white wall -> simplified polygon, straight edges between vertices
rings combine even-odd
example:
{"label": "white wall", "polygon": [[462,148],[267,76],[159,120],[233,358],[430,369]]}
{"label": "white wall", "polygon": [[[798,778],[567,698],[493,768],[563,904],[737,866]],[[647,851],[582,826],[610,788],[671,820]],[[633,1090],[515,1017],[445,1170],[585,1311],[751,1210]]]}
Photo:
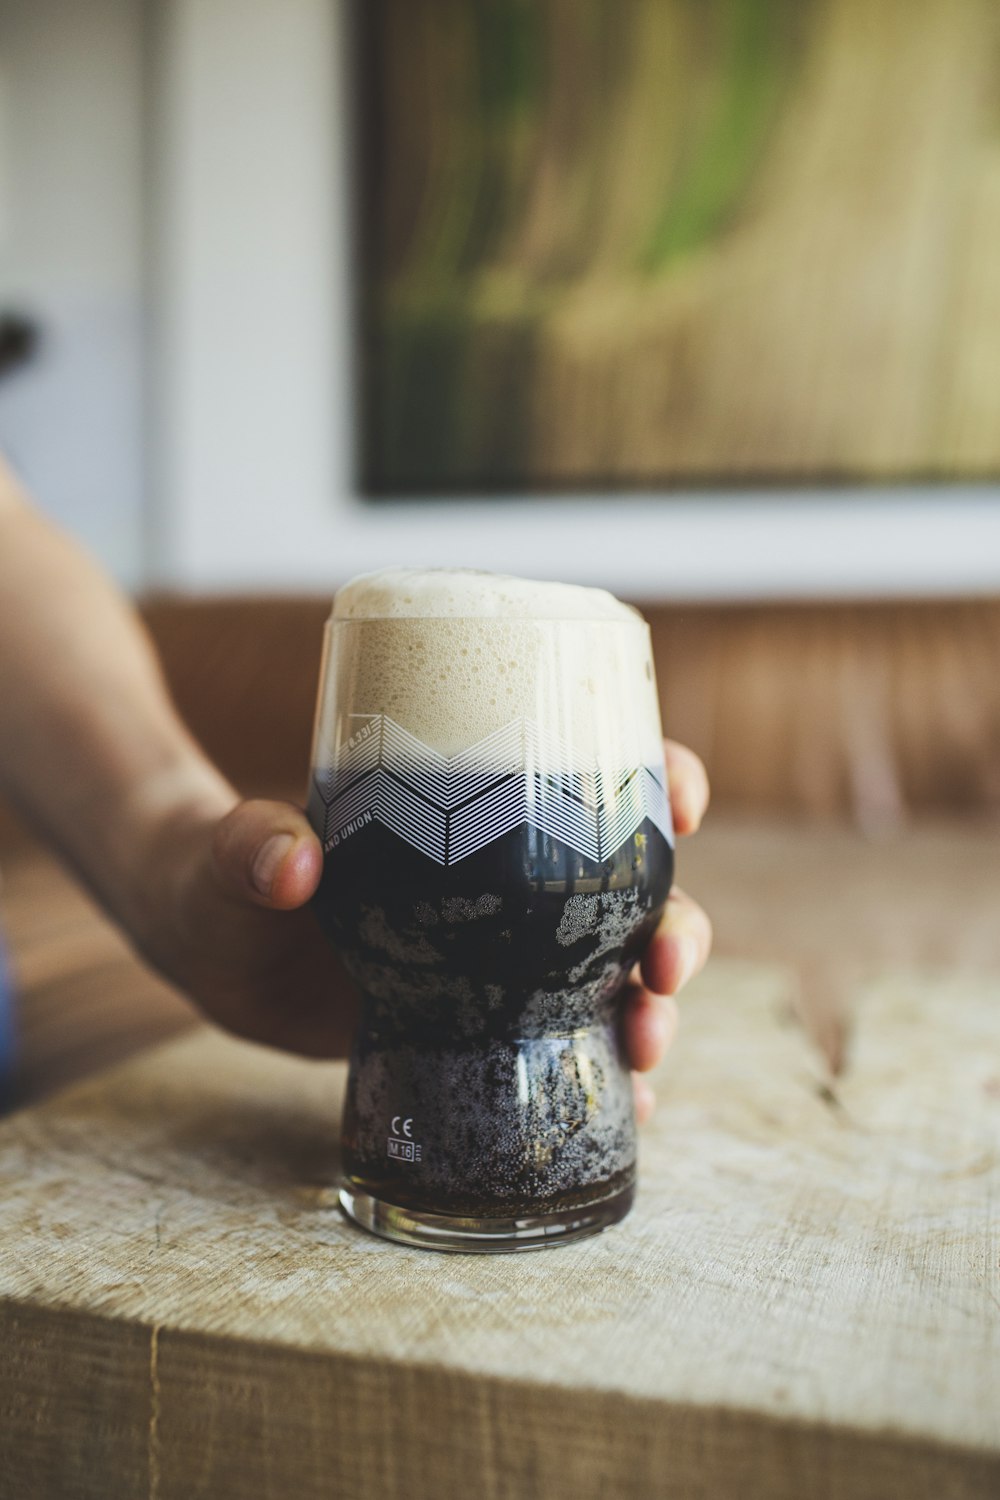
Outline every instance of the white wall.
{"label": "white wall", "polygon": [[141,0],[0,0],[0,305],[31,313],[41,325],[43,341],[35,362],[0,381],[0,441],[44,508],[79,536],[127,583],[139,580],[142,563],[141,259],[142,253],[141,144]]}
{"label": "white wall", "polygon": [[1000,503],[996,489],[771,496],[729,495],[620,499],[598,505],[566,498],[465,506],[449,503],[364,506],[353,491],[350,433],[350,294],[346,272],[345,63],[339,0],[172,0],[160,51],[161,277],[159,545],[154,560],[157,581],[181,587],[219,589],[306,587],[326,591],[352,572],[392,562],[462,564],[606,584],[634,596],[672,598],[946,593],[1000,588]]}
{"label": "white wall", "polygon": [[303,539],[323,523],[338,477],[336,457],[345,440],[348,416],[334,382],[332,324],[341,247],[330,231],[337,168],[332,7],[327,0],[172,0],[158,39],[157,108],[156,298],[157,488],[159,507],[154,571],[161,583],[207,587],[300,582]]}

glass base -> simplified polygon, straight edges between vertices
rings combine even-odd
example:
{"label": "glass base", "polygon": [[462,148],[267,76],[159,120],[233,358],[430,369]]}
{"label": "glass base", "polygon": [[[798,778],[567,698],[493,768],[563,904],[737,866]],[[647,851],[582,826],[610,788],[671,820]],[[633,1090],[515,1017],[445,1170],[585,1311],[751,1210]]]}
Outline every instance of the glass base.
{"label": "glass base", "polygon": [[625,1218],[633,1203],[636,1188],[633,1183],[588,1206],[517,1218],[481,1218],[446,1215],[404,1208],[377,1198],[359,1188],[347,1184],[340,1189],[340,1203],[347,1215],[362,1227],[385,1238],[415,1247],[460,1253],[508,1253],[549,1248],[570,1243],[598,1233]]}

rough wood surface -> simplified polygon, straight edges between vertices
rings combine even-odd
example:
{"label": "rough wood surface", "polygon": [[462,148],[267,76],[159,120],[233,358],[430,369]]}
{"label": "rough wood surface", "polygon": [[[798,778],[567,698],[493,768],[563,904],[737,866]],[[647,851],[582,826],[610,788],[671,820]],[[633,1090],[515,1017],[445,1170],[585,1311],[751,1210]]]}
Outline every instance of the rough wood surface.
{"label": "rough wood surface", "polygon": [[579,1246],[513,1258],[446,1257],[390,1246],[347,1225],[333,1204],[341,1066],[298,1063],[200,1031],[8,1121],[0,1130],[0,1493],[24,1496],[288,1497],[537,1497],[644,1496],[873,1500],[995,1496],[1000,1485],[1000,1018],[996,975],[891,969],[860,983],[850,1065],[836,1078],[792,1017],[798,982],[788,966],[719,959],[699,982],[661,1087],[664,1101],[644,1140],[640,1203],[619,1229]]}

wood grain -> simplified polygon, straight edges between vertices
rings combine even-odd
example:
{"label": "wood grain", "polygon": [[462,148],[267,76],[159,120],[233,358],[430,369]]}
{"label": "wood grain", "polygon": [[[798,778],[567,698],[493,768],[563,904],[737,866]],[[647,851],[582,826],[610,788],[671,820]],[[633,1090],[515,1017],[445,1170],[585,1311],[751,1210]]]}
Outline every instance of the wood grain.
{"label": "wood grain", "polygon": [[[0,1390],[6,1472],[31,1481],[18,1493],[85,1494],[98,1467],[108,1499],[135,1492],[136,1451],[146,1447],[147,1492],[165,1497],[288,1496],[545,1496],[706,1496],[740,1491],[749,1498],[993,1496],[1000,1481],[1000,1074],[996,978],[883,971],[861,987],[852,1064],[838,1081],[790,1017],[795,977],[782,966],[719,960],[696,986],[684,1031],[661,1081],[665,1101],[644,1139],[640,1205],[620,1229],[574,1248],[510,1258],[443,1257],[386,1245],[350,1227],[332,1205],[342,1067],[299,1062],[200,1032],[11,1120],[0,1131],[0,1316],[5,1354]],[[94,1425],[89,1410],[110,1410],[125,1368],[134,1371],[113,1423]],[[45,1426],[78,1461],[46,1459],[38,1434]],[[61,1374],[40,1419],[31,1395],[48,1389],[53,1365]],[[92,1358],[121,1340],[122,1364]],[[90,1394],[74,1401],[72,1371]]]}

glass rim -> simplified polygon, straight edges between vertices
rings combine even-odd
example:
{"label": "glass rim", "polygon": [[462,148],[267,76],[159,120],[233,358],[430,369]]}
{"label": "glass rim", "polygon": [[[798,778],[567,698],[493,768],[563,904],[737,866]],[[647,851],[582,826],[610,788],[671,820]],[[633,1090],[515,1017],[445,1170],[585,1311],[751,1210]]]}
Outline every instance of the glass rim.
{"label": "glass rim", "polygon": [[542,616],[439,614],[406,615],[386,614],[346,617],[328,616],[326,623],[330,626],[351,626],[392,622],[409,624],[454,622],[462,624],[483,623],[495,624],[499,623],[525,625],[583,624],[605,627],[633,627],[637,625],[649,628],[649,622],[637,609],[633,618],[628,619],[579,615]]}

